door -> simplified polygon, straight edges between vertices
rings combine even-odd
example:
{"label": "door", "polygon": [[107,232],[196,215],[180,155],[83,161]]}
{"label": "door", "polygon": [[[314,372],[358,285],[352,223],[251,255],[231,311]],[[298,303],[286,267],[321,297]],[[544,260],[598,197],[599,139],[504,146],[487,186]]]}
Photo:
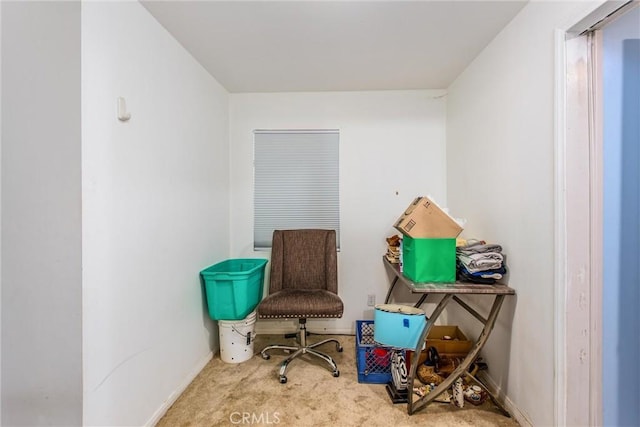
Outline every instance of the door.
{"label": "door", "polygon": [[640,309],[640,85],[640,7],[634,7],[609,22],[599,30],[602,34],[598,39],[601,62],[603,177],[603,227],[602,352],[603,421],[605,426],[640,426]]}

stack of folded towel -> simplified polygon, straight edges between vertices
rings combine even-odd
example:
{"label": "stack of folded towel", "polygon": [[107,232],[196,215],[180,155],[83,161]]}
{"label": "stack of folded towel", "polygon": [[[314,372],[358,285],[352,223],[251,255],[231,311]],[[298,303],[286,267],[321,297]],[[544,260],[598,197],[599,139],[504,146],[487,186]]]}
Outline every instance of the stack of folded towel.
{"label": "stack of folded towel", "polygon": [[457,274],[459,280],[485,284],[494,284],[497,280],[501,279],[506,272],[506,268],[505,257],[502,253],[502,247],[497,244],[488,244],[484,241],[469,241],[463,246],[456,247],[457,257]]}

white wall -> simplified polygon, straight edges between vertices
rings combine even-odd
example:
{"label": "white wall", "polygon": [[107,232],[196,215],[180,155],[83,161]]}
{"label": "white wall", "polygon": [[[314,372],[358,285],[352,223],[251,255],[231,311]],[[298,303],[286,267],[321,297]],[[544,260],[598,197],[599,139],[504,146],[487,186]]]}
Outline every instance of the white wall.
{"label": "white wall", "polygon": [[81,213],[80,159],[81,141],[80,79],[80,2],[2,2],[2,228],[2,335],[2,425],[82,425]]}
{"label": "white wall", "polygon": [[[217,331],[204,310],[199,270],[227,257],[229,252],[229,195],[228,94],[137,2],[83,2],[82,9],[82,142],[84,337],[84,423],[90,425],[131,426],[154,422],[203,366],[217,346]],[[116,99],[125,96],[132,119],[125,123],[116,120]]]}
{"label": "white wall", "polygon": [[[382,263],[382,257],[386,250],[385,238],[396,233],[392,225],[416,195],[430,194],[439,202],[446,206],[445,135],[445,110],[444,91],[382,91],[370,92],[232,94],[230,98],[231,204],[231,256],[236,257],[269,257],[269,252],[253,252],[253,129],[340,129],[340,181],[341,249],[339,256],[339,293],[345,304],[344,317],[339,320],[309,320],[310,331],[321,331],[353,333],[355,320],[373,318],[372,308],[366,306],[367,294],[375,294],[378,302],[382,302],[390,283]],[[258,321],[256,331],[292,329],[296,321],[282,322]]]}
{"label": "white wall", "polygon": [[[601,2],[532,2],[514,19],[451,85],[447,102],[447,178],[449,207],[455,212],[468,219],[463,236],[485,239],[503,244],[510,270],[510,285],[516,289],[517,295],[506,302],[493,334],[484,351],[492,379],[519,409],[522,423],[528,421],[535,425],[554,425],[554,417],[554,208],[554,30],[570,28]],[[466,330],[477,330],[475,323],[466,316],[450,313],[451,317]],[[477,300],[478,305],[488,305]]]}

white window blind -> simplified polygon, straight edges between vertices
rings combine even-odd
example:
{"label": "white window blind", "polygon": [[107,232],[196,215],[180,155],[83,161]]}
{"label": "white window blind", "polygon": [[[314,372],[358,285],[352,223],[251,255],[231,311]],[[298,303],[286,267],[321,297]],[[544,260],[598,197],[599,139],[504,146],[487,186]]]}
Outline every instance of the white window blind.
{"label": "white window blind", "polygon": [[263,249],[271,247],[272,234],[274,229],[303,229],[316,228],[336,230],[338,246],[339,248],[339,130],[255,130],[254,135],[254,249]]}

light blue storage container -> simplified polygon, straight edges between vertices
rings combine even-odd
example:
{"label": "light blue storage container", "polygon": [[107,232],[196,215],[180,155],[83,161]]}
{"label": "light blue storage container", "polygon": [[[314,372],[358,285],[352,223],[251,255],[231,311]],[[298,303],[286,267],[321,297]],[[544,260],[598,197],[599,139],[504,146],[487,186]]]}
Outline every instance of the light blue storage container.
{"label": "light blue storage container", "polygon": [[374,333],[374,340],[381,345],[397,348],[410,349],[415,349],[418,344],[418,340],[426,325],[426,316],[423,310],[411,306],[392,304],[381,304],[375,306],[374,322],[375,326]]}

